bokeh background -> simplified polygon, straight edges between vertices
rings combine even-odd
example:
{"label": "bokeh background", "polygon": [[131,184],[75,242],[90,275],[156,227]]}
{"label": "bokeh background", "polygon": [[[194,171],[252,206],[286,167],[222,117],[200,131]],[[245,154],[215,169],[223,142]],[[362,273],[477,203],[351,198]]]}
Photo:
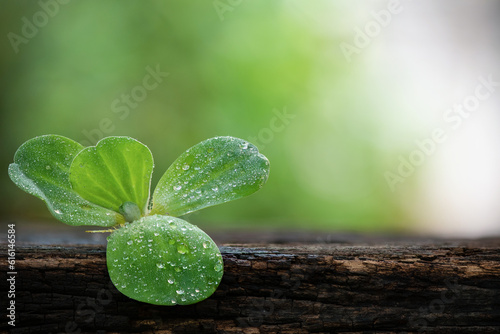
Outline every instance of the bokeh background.
{"label": "bokeh background", "polygon": [[[129,135],[148,145],[155,158],[154,186],[171,162],[187,148],[207,138],[219,135],[231,135],[252,141],[271,160],[271,174],[267,186],[250,197],[190,214],[187,219],[203,228],[238,229],[260,229],[388,232],[471,237],[500,234],[500,19],[500,2],[492,1],[285,1],[198,1],[72,1],[64,0],[14,1],[1,0],[0,5],[0,165],[0,217],[3,222],[55,223],[42,202],[18,189],[8,178],[7,168],[17,148],[27,139],[44,134],[59,134],[89,145],[108,135]],[[485,95],[468,115],[457,113],[457,106],[472,102],[478,89]],[[152,70],[161,72],[154,88],[145,91],[143,81]],[[427,141],[437,129],[442,129],[442,142],[431,144]],[[418,143],[427,143],[427,153],[415,153],[423,150]],[[402,167],[411,158],[419,164]]]}

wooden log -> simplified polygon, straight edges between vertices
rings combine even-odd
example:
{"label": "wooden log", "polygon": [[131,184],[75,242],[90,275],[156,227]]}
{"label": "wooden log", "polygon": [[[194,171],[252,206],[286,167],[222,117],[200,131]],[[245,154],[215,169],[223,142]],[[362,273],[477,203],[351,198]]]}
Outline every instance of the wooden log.
{"label": "wooden log", "polygon": [[[341,243],[316,239],[312,242],[292,243],[289,239],[283,244],[224,244],[221,248],[224,260],[225,272],[221,285],[212,297],[195,305],[170,307],[149,305],[132,300],[119,293],[110,282],[106,267],[105,246],[19,246],[16,251],[16,326],[12,327],[3,321],[0,330],[15,333],[250,333],[460,333],[500,333],[500,239],[468,241],[383,240],[347,238]],[[7,290],[6,280],[2,280],[2,294]],[[2,263],[6,263],[6,251],[0,254]]]}

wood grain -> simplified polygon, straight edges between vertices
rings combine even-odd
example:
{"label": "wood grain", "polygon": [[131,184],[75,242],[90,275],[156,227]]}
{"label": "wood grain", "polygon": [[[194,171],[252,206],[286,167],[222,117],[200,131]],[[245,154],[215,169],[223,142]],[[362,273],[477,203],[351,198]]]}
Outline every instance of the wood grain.
{"label": "wood grain", "polygon": [[[212,297],[196,305],[168,307],[157,306],[136,302],[119,293],[110,282],[106,267],[105,246],[21,246],[17,248],[16,307],[17,318],[15,330],[3,322],[0,330],[15,333],[127,333],[394,333],[500,333],[500,239],[470,241],[373,239],[368,241],[354,238],[339,243],[334,240],[294,243],[291,238],[280,244],[225,244],[221,246],[225,268],[225,273],[220,287]],[[6,251],[0,254],[2,263],[6,263]],[[6,280],[2,280],[2,291],[7,291]]]}

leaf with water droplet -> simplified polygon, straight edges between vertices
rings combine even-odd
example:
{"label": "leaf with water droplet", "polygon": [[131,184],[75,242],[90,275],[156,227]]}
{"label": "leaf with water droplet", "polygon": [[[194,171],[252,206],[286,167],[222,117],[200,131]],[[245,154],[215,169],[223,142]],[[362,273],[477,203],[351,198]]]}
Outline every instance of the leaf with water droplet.
{"label": "leaf with water droplet", "polygon": [[215,243],[200,229],[180,219],[156,214],[181,215],[210,206],[247,196],[258,190],[266,182],[269,172],[269,163],[266,157],[259,153],[255,146],[243,140],[231,137],[216,137],[195,145],[178,158],[162,177],[155,191],[152,212],[148,213],[149,191],[153,162],[151,153],[146,146],[129,137],[109,137],[102,140],[94,147],[84,148],[79,144],[63,137],[50,135],[35,138],[23,144],[16,154],[14,163],[9,166],[9,175],[16,184],[24,190],[44,200],[53,214],[60,220],[73,225],[113,226],[125,222],[134,222],[116,230],[108,238],[107,264],[111,279],[117,288],[126,295],[140,301],[162,305],[191,304],[206,299],[215,291],[221,280],[223,273],[222,257]]}
{"label": "leaf with water droplet", "polygon": [[219,204],[247,196],[260,189],[267,180],[269,172],[269,161],[264,155],[260,154],[255,146],[241,139],[230,137],[216,137],[204,141],[190,148],[173,163],[161,178],[153,194],[153,205],[152,214],[167,214],[173,216],[180,216],[207,207]]}
{"label": "leaf with water droplet", "polygon": [[125,202],[136,203],[142,216],[146,213],[150,189],[150,183],[153,166],[153,158],[149,149],[144,145],[136,140],[129,137],[108,137],[98,142],[96,146],[85,148],[75,157],[70,169],[70,181],[74,189],[84,198],[91,202],[119,213],[123,212],[119,209]]}
{"label": "leaf with water droplet", "polygon": [[121,215],[94,204],[83,198],[72,189],[69,179],[70,165],[74,158],[84,147],[71,139],[56,135],[44,135],[28,140],[15,152],[14,161],[9,167],[9,175],[13,182],[23,190],[43,200],[55,218],[67,224],[75,226],[85,225],[106,227],[115,225],[124,221]]}
{"label": "leaf with water droplet", "polygon": [[[223,276],[223,266],[222,257],[217,246],[208,235],[198,228],[179,218],[157,215],[142,218],[132,224],[128,224],[112,233],[108,239],[107,266],[112,281],[119,291],[133,299],[157,305],[192,304],[208,298],[217,288]],[[141,236],[152,241],[152,247],[145,255],[143,249],[129,245],[130,241],[142,240]],[[169,240],[179,240],[172,245]],[[206,267],[200,276],[200,269]],[[118,251],[110,251],[114,247]]]}

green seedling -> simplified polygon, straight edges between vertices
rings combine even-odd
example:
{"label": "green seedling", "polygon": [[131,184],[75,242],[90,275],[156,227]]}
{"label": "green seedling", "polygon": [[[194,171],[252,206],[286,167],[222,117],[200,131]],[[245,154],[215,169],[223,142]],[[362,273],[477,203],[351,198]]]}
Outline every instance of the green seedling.
{"label": "green seedling", "polygon": [[211,238],[199,228],[177,217],[208,207],[247,196],[261,188],[267,180],[269,172],[269,162],[265,156],[259,153],[255,146],[241,139],[230,137],[217,137],[206,140],[188,149],[169,167],[150,196],[150,185],[153,168],[153,158],[149,148],[131,137],[108,137],[98,142],[96,146],[85,147],[70,139],[56,135],[45,135],[28,140],[15,153],[14,162],[9,167],[9,175],[13,182],[23,190],[43,200],[54,217],[68,225],[109,227],[103,232],[109,232],[107,248],[107,266],[111,280],[117,289],[130,298],[143,302],[159,305],[192,304],[208,298],[217,288],[223,276],[223,263],[220,251]]}

